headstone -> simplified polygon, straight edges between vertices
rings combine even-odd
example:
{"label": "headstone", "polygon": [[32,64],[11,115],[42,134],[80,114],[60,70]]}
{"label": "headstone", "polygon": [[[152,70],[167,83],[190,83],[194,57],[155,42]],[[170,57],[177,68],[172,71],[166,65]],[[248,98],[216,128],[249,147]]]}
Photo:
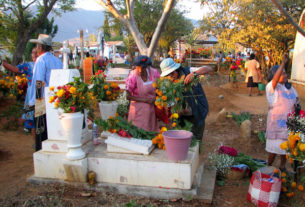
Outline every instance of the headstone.
{"label": "headstone", "polygon": [[[291,77],[292,80],[298,82],[305,84],[305,37],[299,32],[297,32],[296,37],[294,49],[293,54],[292,68]],[[305,29],[305,9],[304,9],[300,19],[299,25],[304,31]]]}
{"label": "headstone", "polygon": [[227,112],[225,108],[223,108],[217,115],[217,121],[220,122],[224,122],[226,120],[226,116]]}
{"label": "headstone", "polygon": [[106,70],[105,73],[107,77],[106,76],[106,81],[109,82],[113,82],[118,83],[120,88],[123,89],[125,88],[125,83],[126,79],[128,76],[130,72],[130,69],[120,68],[113,68]]}
{"label": "headstone", "polygon": [[[63,152],[67,152],[67,147],[66,145],[67,137],[66,137],[59,120],[59,117],[62,112],[60,109],[55,109],[53,104],[49,103],[49,97],[52,95],[47,86],[46,88],[46,96],[45,100],[46,106],[46,113],[48,133],[48,139],[42,143],[42,150],[45,151]],[[59,86],[62,86],[74,80],[73,77],[79,77],[80,75],[78,69],[64,69],[62,70],[52,70],[51,73],[50,82],[49,86],[54,86],[55,89]],[[90,134],[88,130],[86,119],[86,113],[84,123],[82,135],[82,143],[84,143],[90,139]]]}
{"label": "headstone", "polygon": [[243,138],[247,139],[251,137],[251,128],[252,122],[250,120],[246,120],[243,122],[242,123],[240,127],[240,136]]}

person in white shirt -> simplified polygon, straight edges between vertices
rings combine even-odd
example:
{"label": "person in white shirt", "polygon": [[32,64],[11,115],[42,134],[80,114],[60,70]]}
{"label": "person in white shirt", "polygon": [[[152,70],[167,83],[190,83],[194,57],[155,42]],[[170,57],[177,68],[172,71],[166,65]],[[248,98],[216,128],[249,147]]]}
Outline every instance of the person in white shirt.
{"label": "person in white shirt", "polygon": [[[62,69],[63,65],[61,61],[50,52],[52,49],[52,37],[48,35],[44,34],[39,34],[38,39],[31,39],[29,42],[36,43],[36,47],[38,55],[39,56],[36,61],[34,66],[33,73],[32,84],[30,88],[29,88],[31,96],[28,103],[30,108],[34,107],[36,99],[44,98],[44,87],[48,87],[51,73],[51,70],[56,69]],[[35,150],[37,151],[41,149],[41,142],[47,139],[47,133],[46,114],[35,118]]]}

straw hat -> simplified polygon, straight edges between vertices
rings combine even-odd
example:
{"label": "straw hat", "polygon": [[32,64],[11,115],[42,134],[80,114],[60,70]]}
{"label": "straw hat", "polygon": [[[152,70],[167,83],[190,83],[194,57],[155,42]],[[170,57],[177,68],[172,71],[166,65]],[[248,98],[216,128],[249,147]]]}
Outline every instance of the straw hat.
{"label": "straw hat", "polygon": [[31,44],[32,43],[36,43],[44,45],[52,46],[52,37],[46,34],[39,34],[38,39],[30,39]]}
{"label": "straw hat", "polygon": [[166,76],[178,69],[181,65],[182,64],[177,63],[171,58],[167,58],[163,60],[160,65],[161,71],[162,71],[161,76],[162,77]]}

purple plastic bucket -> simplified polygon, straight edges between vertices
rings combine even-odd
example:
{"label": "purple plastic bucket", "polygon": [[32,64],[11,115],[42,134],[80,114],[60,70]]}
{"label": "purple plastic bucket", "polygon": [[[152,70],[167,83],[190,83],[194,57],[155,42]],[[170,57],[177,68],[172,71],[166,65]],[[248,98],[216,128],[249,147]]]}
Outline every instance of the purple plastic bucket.
{"label": "purple plastic bucket", "polygon": [[188,151],[193,133],[188,131],[182,130],[171,130],[163,132],[163,134],[165,145],[167,158],[170,160],[177,161],[181,161],[187,159]]}

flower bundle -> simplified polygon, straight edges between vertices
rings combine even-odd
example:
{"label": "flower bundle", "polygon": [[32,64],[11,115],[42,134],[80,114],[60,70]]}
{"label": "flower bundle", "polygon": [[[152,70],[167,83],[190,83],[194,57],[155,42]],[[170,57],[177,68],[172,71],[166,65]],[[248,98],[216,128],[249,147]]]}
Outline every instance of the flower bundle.
{"label": "flower bundle", "polygon": [[188,90],[192,90],[193,86],[199,83],[199,78],[195,78],[190,84],[186,85],[184,85],[184,76],[180,78],[182,79],[176,80],[171,80],[170,78],[166,78],[162,77],[156,81],[157,82],[153,84],[153,86],[156,90],[156,95],[157,93],[155,104],[157,108],[161,109],[170,107],[172,113],[175,113],[182,109],[183,97],[183,93]]}
{"label": "flower bundle", "polygon": [[[296,190],[303,191],[304,191],[304,185],[300,184],[298,184],[295,182],[292,174],[287,174],[286,172],[282,172],[281,175],[282,185],[281,190],[285,195],[285,196],[289,198],[294,196],[296,191]],[[279,170],[275,169],[274,173],[278,173],[278,171]]]}
{"label": "flower bundle", "polygon": [[99,119],[94,122],[103,129],[102,130],[111,132],[112,133],[118,133],[120,136],[128,138],[132,137],[135,138],[152,140],[155,137],[156,133],[154,132],[149,132],[137,127],[137,126],[132,125],[132,123],[127,121],[127,120],[120,116],[116,112],[115,117],[110,116],[108,120],[105,120]]}
{"label": "flower bundle", "polygon": [[103,72],[102,70],[99,70],[90,80],[93,85],[93,86],[91,89],[91,90],[96,97],[97,101],[111,101],[116,100],[120,92],[120,88],[117,83],[107,83],[106,80],[106,76]]}
{"label": "flower bundle", "polygon": [[102,59],[97,59],[93,61],[93,68],[95,73],[97,73],[99,70],[104,71],[106,70],[106,67],[108,63],[106,63],[108,62]]}
{"label": "flower bundle", "polygon": [[67,84],[63,86],[58,86],[55,92],[55,89],[52,85],[49,89],[52,94],[52,95],[49,99],[49,103],[54,103],[55,108],[59,108],[63,109],[64,113],[82,112],[86,109],[90,109],[93,108],[96,102],[95,98],[93,94],[89,89],[87,84],[83,82],[82,82],[80,78],[74,78],[74,81]]}
{"label": "flower bundle", "polygon": [[27,77],[26,79],[25,74],[21,75],[23,76],[16,76],[15,79],[16,80],[15,83],[12,93],[16,96],[18,95],[21,96],[26,94],[27,90]]}

